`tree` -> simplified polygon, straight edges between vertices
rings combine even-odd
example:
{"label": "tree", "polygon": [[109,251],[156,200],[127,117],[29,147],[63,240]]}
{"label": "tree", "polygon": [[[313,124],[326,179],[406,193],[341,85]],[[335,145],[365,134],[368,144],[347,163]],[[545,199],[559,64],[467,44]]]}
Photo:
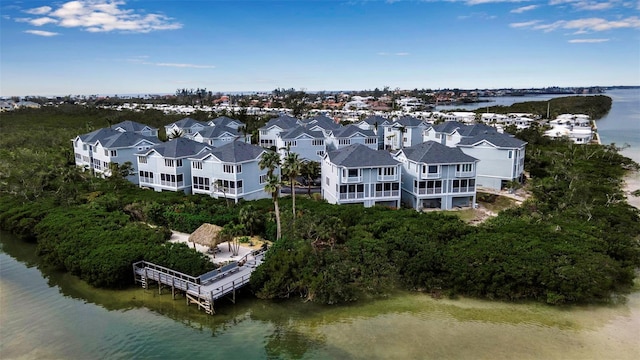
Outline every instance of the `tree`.
{"label": "tree", "polygon": [[311,185],[314,180],[320,176],[320,164],[315,161],[307,160],[302,162],[301,171],[300,169],[300,174],[306,179],[308,188],[308,196],[311,197]]}
{"label": "tree", "polygon": [[168,135],[169,140],[170,139],[174,139],[182,137],[184,135],[183,131],[175,129]]}
{"label": "tree", "polygon": [[291,152],[288,151],[282,166],[283,174],[288,178],[290,182],[292,202],[292,207],[293,221],[295,221],[296,214],[295,199],[296,198],[295,189],[296,178],[300,175],[301,169],[301,162],[299,158],[297,153]]}
{"label": "tree", "polygon": [[276,169],[280,166],[280,157],[278,153],[270,151],[263,153],[259,165],[260,169],[267,169],[267,181],[265,185],[265,191],[272,194],[276,216],[276,220],[277,230],[276,239],[280,239],[281,235],[281,226],[279,208],[278,199],[281,183],[279,177],[274,174]]}

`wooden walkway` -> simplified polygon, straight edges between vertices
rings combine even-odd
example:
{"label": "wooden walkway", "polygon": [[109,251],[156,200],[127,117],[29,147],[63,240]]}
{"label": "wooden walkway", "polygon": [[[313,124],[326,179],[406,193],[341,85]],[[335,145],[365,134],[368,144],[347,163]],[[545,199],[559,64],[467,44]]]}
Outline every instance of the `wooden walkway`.
{"label": "wooden walkway", "polygon": [[202,275],[195,277],[161,266],[145,261],[140,261],[133,264],[133,269],[135,281],[141,283],[142,287],[148,289],[151,281],[158,283],[159,294],[163,287],[170,287],[174,298],[177,292],[183,292],[187,299],[187,305],[196,304],[210,314],[214,314],[214,301],[231,294],[231,300],[235,303],[235,291],[248,283],[252,272],[262,263],[264,256],[264,251],[257,251],[249,254],[237,261]]}

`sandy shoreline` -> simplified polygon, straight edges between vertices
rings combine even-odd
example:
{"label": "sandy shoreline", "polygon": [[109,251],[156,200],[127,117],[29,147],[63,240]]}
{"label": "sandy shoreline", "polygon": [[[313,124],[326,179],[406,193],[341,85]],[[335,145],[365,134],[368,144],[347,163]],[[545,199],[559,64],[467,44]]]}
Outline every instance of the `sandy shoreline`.
{"label": "sandy shoreline", "polygon": [[631,195],[631,193],[637,190],[640,190],[640,171],[629,171],[623,179],[624,183],[623,188],[624,193],[627,198],[627,202],[631,205],[639,209],[640,209],[640,197]]}

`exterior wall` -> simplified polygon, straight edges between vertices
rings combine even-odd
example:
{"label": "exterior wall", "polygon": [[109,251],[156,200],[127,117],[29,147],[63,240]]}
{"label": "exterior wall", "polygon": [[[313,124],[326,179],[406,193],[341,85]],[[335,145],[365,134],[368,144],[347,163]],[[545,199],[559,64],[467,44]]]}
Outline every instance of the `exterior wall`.
{"label": "exterior wall", "polygon": [[524,146],[518,149],[500,149],[486,143],[482,143],[472,147],[459,147],[463,152],[480,160],[477,166],[477,186],[500,190],[502,187],[502,181],[518,180],[522,177],[524,170],[524,164],[525,148]]}
{"label": "exterior wall", "polygon": [[[438,166],[438,174],[432,174],[422,171],[424,166],[429,166],[429,164],[417,163],[405,159],[399,158],[398,160],[402,161],[402,201],[416,210],[420,211],[425,208],[435,208],[443,210],[450,210],[457,206],[466,206],[462,203],[472,206],[475,202],[476,189],[475,185],[476,181],[476,174],[475,170],[477,163],[472,165],[472,171],[467,172],[459,171],[457,166],[463,164],[449,164],[431,165]],[[423,188],[421,184],[425,185]]]}
{"label": "exterior wall", "polygon": [[287,141],[293,141],[289,147],[289,151],[298,154],[300,160],[306,159],[313,161],[320,162],[326,151],[326,140],[323,138],[318,139],[303,135],[295,139],[287,139],[286,141],[278,137],[276,141],[276,146],[282,159],[286,156]]}
{"label": "exterior wall", "polygon": [[[175,167],[165,166],[165,158],[161,156],[156,152],[152,152],[149,156],[146,156],[146,164],[140,161],[141,155],[138,155],[137,161],[138,177],[138,184],[142,187],[148,187],[158,191],[166,190],[171,191],[183,191],[188,194],[191,193],[191,167],[189,159],[185,158],[175,159],[169,159],[174,161]],[[175,176],[175,182],[163,180],[161,174],[171,175]],[[153,179],[143,176],[142,172],[153,173]],[[177,166],[177,160],[182,160],[182,166]],[[182,181],[178,181],[178,175],[182,175]]]}
{"label": "exterior wall", "polygon": [[90,167],[92,166],[93,150],[93,145],[89,144],[86,144],[78,137],[72,141],[74,150],[75,162],[77,166],[83,167],[87,166]]}
{"label": "exterior wall", "polygon": [[400,129],[401,128],[390,126],[384,126],[384,148],[392,150],[398,150],[406,147],[410,147],[421,143],[425,141],[423,132],[426,126],[405,127],[403,134]]}
{"label": "exterior wall", "polygon": [[279,134],[283,131],[280,127],[274,126],[268,129],[261,128],[259,132],[259,144],[260,146],[268,148],[272,146],[276,146],[276,142]]}
{"label": "exterior wall", "polygon": [[[399,165],[392,166],[395,170],[395,175],[379,176],[379,168],[358,168],[359,176],[349,177],[347,168],[336,166],[329,162],[327,157],[321,162],[322,182],[322,194],[324,199],[333,204],[361,204],[366,207],[370,207],[378,204],[399,207],[401,195],[400,194],[401,170]],[[385,184],[390,184],[388,190],[385,190]]]}
{"label": "exterior wall", "polygon": [[[266,178],[267,169],[260,170],[259,165],[259,159],[237,164],[233,163],[225,163],[218,161],[215,157],[210,157],[202,162],[202,169],[196,169],[193,164],[198,160],[192,160],[191,169],[193,187],[192,192],[195,194],[206,194],[215,198],[225,198],[234,200],[237,203],[240,199],[249,200],[254,200],[266,198],[270,198],[270,194],[264,191],[264,187],[265,183],[260,181]],[[209,183],[194,182],[196,177],[207,179]],[[231,166],[234,172],[230,173],[224,171],[224,165]],[[231,183],[226,187],[223,186],[225,180],[234,184],[232,188]],[[237,172],[237,165],[241,165],[241,171]],[[222,187],[218,185],[218,181],[222,182]],[[238,187],[240,180],[242,185]]]}

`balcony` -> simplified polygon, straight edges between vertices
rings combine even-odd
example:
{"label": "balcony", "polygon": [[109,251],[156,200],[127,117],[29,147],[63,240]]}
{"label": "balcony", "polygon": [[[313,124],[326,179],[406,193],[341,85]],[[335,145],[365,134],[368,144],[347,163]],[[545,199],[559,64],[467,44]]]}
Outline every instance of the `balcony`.
{"label": "balcony", "polygon": [[362,176],[357,176],[355,177],[342,177],[341,179],[342,183],[355,183],[362,182]]}
{"label": "balcony", "polygon": [[363,199],[364,197],[364,192],[357,192],[355,193],[340,193],[340,200],[344,200]]}
{"label": "balcony", "polygon": [[380,181],[396,181],[398,180],[398,176],[396,175],[377,175],[377,180]]}
{"label": "balcony", "polygon": [[441,173],[422,173],[421,175],[421,179],[436,179],[441,178]]}
{"label": "balcony", "polygon": [[399,196],[399,190],[389,190],[387,191],[377,191],[376,190],[375,195],[377,198],[388,197],[395,197]]}
{"label": "balcony", "polygon": [[475,175],[474,171],[456,171],[455,174],[456,177],[474,177]]}
{"label": "balcony", "polygon": [[184,181],[176,182],[160,180],[160,185],[170,187],[176,188],[184,186]]}

